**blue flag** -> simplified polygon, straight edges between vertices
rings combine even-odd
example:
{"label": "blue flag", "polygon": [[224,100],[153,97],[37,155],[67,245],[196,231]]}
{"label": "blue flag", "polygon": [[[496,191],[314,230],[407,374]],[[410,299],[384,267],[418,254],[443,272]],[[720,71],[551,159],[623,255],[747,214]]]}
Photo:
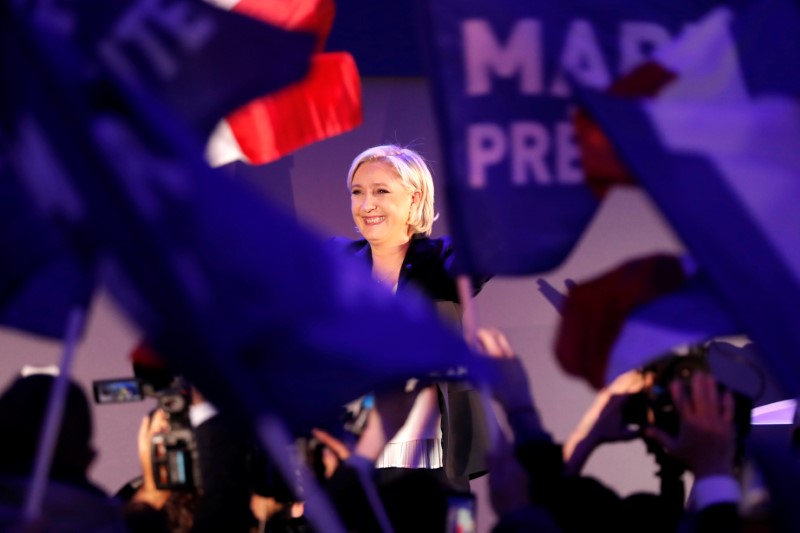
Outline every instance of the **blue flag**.
{"label": "blue flag", "polygon": [[[299,227],[293,219],[267,203],[261,194],[210,169],[202,159],[202,146],[195,142],[191,130],[158,95],[134,83],[104,62],[93,62],[59,32],[36,32],[22,16],[3,25],[3,36],[25,52],[12,62],[16,76],[3,78],[11,114],[9,136],[14,152],[36,157],[12,157],[17,175],[48,219],[60,222],[73,238],[95,249],[99,271],[114,297],[174,369],[186,374],[212,402],[247,421],[266,413],[279,415],[295,430],[331,421],[344,403],[368,391],[455,368],[472,366],[476,359],[460,338],[438,322],[434,311],[422,297],[396,297],[374,282],[361,264],[335,255],[312,233]],[[46,172],[36,172],[31,161],[47,161]],[[54,98],[46,99],[45,87],[57,88]],[[84,73],[91,72],[95,86],[87,85]],[[92,90],[93,86],[102,88],[102,99]]]}
{"label": "blue flag", "polygon": [[248,101],[277,90],[304,77],[310,66],[310,56],[316,44],[316,36],[309,32],[288,31],[235,12],[218,8],[206,2],[189,0],[121,1],[96,2],[87,0],[77,0],[72,14],[74,27],[71,37],[91,62],[101,64],[133,90],[150,90],[204,141],[220,119]]}
{"label": "blue flag", "polygon": [[448,201],[454,238],[465,270],[472,273],[527,274],[552,270],[566,258],[598,207],[599,201],[586,186],[569,113],[575,102],[570,80],[578,85],[601,89],[648,57],[654,49],[668,42],[685,23],[696,19],[717,3],[711,1],[683,2],[607,0],[552,2],[533,2],[465,0],[439,0],[424,3],[434,85],[446,160]]}
{"label": "blue flag", "polygon": [[77,308],[87,310],[94,285],[87,258],[82,259],[64,243],[62,237],[45,221],[37,213],[28,196],[11,175],[3,175],[0,179],[0,248],[4,251],[0,266],[0,324],[30,333],[60,339],[64,336],[70,311]]}

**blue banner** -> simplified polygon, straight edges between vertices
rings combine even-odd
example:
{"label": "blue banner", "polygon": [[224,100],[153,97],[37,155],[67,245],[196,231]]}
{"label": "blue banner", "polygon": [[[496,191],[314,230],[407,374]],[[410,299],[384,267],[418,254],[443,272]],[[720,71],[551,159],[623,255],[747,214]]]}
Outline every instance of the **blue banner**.
{"label": "blue banner", "polygon": [[697,19],[718,1],[671,1],[579,0],[563,2],[537,2],[465,0],[437,0],[424,4],[433,80],[446,161],[450,221],[463,269],[471,273],[528,274],[554,269],[566,258],[598,207],[599,201],[586,186],[570,115],[574,103],[572,83],[600,90],[650,56],[654,49],[670,40],[687,22]]}

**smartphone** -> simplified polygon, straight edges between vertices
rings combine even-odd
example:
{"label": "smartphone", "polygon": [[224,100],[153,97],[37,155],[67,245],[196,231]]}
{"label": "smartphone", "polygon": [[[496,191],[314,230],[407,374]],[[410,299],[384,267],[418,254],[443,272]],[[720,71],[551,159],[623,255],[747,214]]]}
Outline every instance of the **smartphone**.
{"label": "smartphone", "polygon": [[474,495],[460,495],[456,496],[449,496],[448,501],[447,524],[446,533],[476,533],[477,529],[476,512],[476,504]]}
{"label": "smartphone", "polygon": [[135,402],[143,400],[143,396],[139,380],[135,378],[123,378],[121,379],[110,379],[93,381],[93,389],[95,402],[99,404]]}

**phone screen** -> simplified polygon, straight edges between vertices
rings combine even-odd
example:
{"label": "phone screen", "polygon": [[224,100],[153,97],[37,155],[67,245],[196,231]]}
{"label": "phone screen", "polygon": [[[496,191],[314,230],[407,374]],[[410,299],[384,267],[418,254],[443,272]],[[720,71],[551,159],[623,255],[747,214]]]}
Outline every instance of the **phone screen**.
{"label": "phone screen", "polygon": [[125,378],[127,379],[99,380],[93,382],[93,387],[95,402],[99,404],[112,403],[120,403],[137,401],[141,401],[143,397],[139,381],[134,378]]}
{"label": "phone screen", "polygon": [[475,533],[477,530],[475,496],[463,495],[465,496],[452,496],[448,498],[447,533]]}

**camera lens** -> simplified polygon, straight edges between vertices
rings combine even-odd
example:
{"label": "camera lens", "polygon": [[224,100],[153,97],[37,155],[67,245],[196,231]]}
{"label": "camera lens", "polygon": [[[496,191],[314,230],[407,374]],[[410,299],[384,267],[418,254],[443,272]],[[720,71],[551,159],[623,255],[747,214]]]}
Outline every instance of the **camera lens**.
{"label": "camera lens", "polygon": [[180,413],[185,409],[186,405],[186,401],[184,397],[178,394],[174,395],[166,395],[160,398],[160,405],[162,409],[168,413]]}

